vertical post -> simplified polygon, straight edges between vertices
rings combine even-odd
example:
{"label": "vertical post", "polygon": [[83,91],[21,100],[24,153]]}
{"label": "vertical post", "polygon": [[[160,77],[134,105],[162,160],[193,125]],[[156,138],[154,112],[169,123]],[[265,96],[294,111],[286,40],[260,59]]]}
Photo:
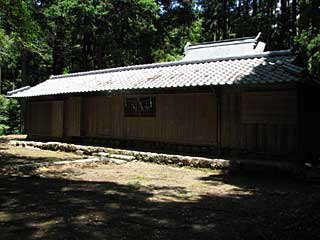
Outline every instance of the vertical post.
{"label": "vertical post", "polygon": [[303,118],[307,118],[307,120],[309,116],[303,116],[308,113],[304,113],[305,108],[304,110],[303,92],[304,92],[302,88],[303,86],[299,84],[296,85],[297,103],[297,107],[296,105],[297,113],[297,137],[296,141],[297,147],[297,159],[300,163],[305,160],[306,145],[305,140],[306,133],[303,131],[305,130],[303,124],[302,126]]}
{"label": "vertical post", "polygon": [[62,128],[62,137],[65,142],[67,136],[66,131],[67,131],[66,126],[67,117],[65,116],[67,115],[66,110],[67,102],[67,98],[64,97],[63,100],[63,111],[62,109],[63,113]]}
{"label": "vertical post", "polygon": [[82,95],[80,98],[80,138],[82,139],[84,137],[85,133],[85,128],[84,130],[85,125],[84,124],[85,113],[84,109],[85,111],[84,106],[84,98]]}
{"label": "vertical post", "polygon": [[26,105],[27,105],[25,97],[24,99],[23,97],[20,101],[21,110],[20,111],[20,122],[21,124],[20,129],[22,134],[26,134],[27,130],[26,128],[27,120],[27,116]]}
{"label": "vertical post", "polygon": [[222,124],[222,120],[221,103],[221,87],[219,86],[217,86],[215,90],[216,90],[216,101],[217,107],[216,105],[217,111],[217,123],[216,127],[217,137],[217,146],[220,152],[221,152],[222,148],[222,129],[221,131]]}

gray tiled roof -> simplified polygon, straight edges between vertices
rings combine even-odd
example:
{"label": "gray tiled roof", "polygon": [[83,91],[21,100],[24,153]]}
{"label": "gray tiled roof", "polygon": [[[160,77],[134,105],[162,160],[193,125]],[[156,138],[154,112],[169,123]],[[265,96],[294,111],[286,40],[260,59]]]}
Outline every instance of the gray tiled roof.
{"label": "gray tiled roof", "polygon": [[214,59],[198,61],[183,61],[164,63],[132,66],[79,73],[65,75],[53,76],[46,81],[26,90],[12,94],[10,97],[29,97],[60,94],[89,92],[106,91],[158,89],[203,86],[226,85],[239,84],[272,83],[296,82],[300,79],[298,75],[303,69],[292,64],[295,57],[288,51],[279,51],[275,52],[268,52],[247,56],[219,59]]}
{"label": "gray tiled roof", "polygon": [[230,39],[219,41],[201,43],[193,44],[187,44],[184,49],[185,53],[183,60],[189,60],[212,59],[212,57],[219,58],[233,57],[259,53],[264,51],[264,47],[261,48],[261,46],[265,46],[265,44],[259,41],[260,35],[261,35],[259,32],[258,36],[254,37],[239,38],[235,39]]}

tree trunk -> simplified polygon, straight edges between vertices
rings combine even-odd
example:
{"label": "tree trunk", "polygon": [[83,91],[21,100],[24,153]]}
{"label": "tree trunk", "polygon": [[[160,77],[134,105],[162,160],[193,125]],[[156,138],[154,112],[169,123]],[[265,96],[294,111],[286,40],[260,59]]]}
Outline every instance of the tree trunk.
{"label": "tree trunk", "polygon": [[228,13],[228,2],[227,0],[223,0],[223,5],[222,9],[223,7],[222,23],[223,23],[222,26],[222,35],[221,33],[222,39],[227,39],[228,37],[228,16],[229,18]]}
{"label": "tree trunk", "polygon": [[257,14],[257,0],[253,0],[252,3],[252,16],[256,16]]}
{"label": "tree trunk", "polygon": [[27,70],[28,56],[27,57],[28,53],[27,51],[24,47],[22,50],[22,71],[21,75],[22,81],[22,86],[26,86],[31,84],[28,84],[27,74]]}
{"label": "tree trunk", "polygon": [[248,0],[244,0],[243,3],[243,14],[244,18],[247,18],[249,15],[249,4]]}
{"label": "tree trunk", "polygon": [[53,73],[54,75],[58,75],[63,73],[64,65],[64,45],[63,47],[64,41],[64,34],[63,23],[63,19],[57,19],[57,22],[58,28],[55,34],[53,41]]}
{"label": "tree trunk", "polygon": [[287,14],[287,0],[281,0],[281,5],[280,10],[281,8],[280,25],[280,39],[283,48],[287,48],[288,46],[287,42],[288,40],[286,36],[288,34],[286,34],[288,30],[287,27],[288,26],[287,21],[288,21]]}
{"label": "tree trunk", "polygon": [[295,37],[297,34],[297,27],[296,23],[297,17],[297,0],[292,0],[292,26],[293,36]]}
{"label": "tree trunk", "polygon": [[280,6],[281,12],[281,23],[284,24],[286,20],[287,10],[287,0],[281,0],[281,8]]}
{"label": "tree trunk", "polygon": [[63,44],[60,38],[60,36],[56,36],[54,40],[53,53],[53,73],[54,75],[58,75],[63,73],[64,64],[63,55],[63,48],[62,44]]}

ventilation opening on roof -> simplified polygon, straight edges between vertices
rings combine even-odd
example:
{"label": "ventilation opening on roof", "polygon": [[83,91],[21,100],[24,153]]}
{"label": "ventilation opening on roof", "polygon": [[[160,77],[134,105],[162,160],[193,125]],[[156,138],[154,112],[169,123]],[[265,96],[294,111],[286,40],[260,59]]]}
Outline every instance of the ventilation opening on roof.
{"label": "ventilation opening on roof", "polygon": [[183,59],[187,61],[190,60],[200,60],[222,58],[244,56],[263,52],[265,48],[265,42],[259,41],[261,34],[260,32],[256,37],[251,37],[232,39],[219,41],[202,43],[192,44],[188,43],[185,47],[185,55]]}

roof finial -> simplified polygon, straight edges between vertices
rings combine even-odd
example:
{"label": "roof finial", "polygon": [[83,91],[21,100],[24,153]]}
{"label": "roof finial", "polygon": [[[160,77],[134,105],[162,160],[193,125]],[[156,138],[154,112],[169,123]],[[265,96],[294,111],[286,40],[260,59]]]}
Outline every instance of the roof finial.
{"label": "roof finial", "polygon": [[257,42],[261,36],[261,32],[259,32],[255,39]]}
{"label": "roof finial", "polygon": [[184,55],[186,55],[188,51],[189,47],[191,44],[190,42],[187,42],[184,48]]}

